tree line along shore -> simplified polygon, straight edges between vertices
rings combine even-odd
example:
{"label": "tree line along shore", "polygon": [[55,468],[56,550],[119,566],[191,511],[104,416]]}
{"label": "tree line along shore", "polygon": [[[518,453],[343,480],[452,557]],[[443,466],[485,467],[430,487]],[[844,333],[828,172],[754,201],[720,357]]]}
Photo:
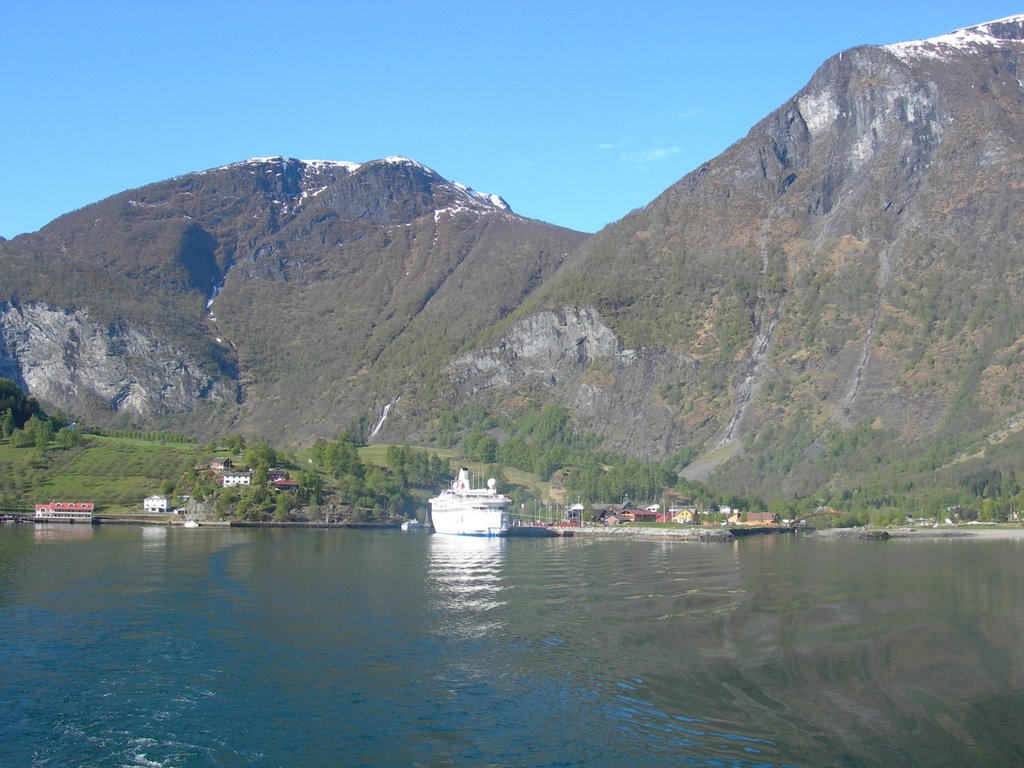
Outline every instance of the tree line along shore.
{"label": "tree line along shore", "polygon": [[[9,379],[0,379],[0,510],[31,509],[34,504],[59,499],[92,501],[99,514],[129,514],[139,511],[144,498],[157,493],[168,497],[172,506],[200,519],[248,522],[382,524],[425,516],[427,500],[450,481],[454,467],[470,465],[483,476],[494,476],[523,519],[553,523],[572,502],[582,502],[590,513],[603,502],[692,506],[712,526],[727,521],[723,509],[747,518],[771,512],[782,521],[806,520],[824,510],[830,513],[813,519],[816,528],[872,526],[882,528],[973,522],[1017,523],[1024,495],[1014,474],[990,470],[966,473],[953,488],[929,488],[920,492],[877,489],[831,497],[765,499],[757,496],[723,491],[680,478],[679,469],[690,457],[684,451],[662,462],[629,459],[600,451],[594,438],[576,434],[565,411],[553,406],[527,408],[512,424],[502,424],[508,435],[501,443],[489,431],[493,426],[487,414],[470,409],[439,417],[429,447],[366,445],[365,430],[354,429],[301,450],[281,450],[264,441],[233,434],[201,443],[176,433],[102,429],[78,423],[63,414],[48,415]],[[251,475],[247,486],[227,486],[210,464],[217,457],[229,457]],[[271,483],[271,471],[282,468],[288,479],[287,488]]]}

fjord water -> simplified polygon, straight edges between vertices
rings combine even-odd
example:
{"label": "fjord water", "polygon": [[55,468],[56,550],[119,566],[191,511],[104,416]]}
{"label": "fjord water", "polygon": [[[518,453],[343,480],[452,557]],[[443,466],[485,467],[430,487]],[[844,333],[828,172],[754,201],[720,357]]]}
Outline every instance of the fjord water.
{"label": "fjord water", "polygon": [[828,541],[794,536],[756,537],[728,543],[577,539],[476,539],[390,531],[209,529],[103,526],[4,526],[0,539],[0,766],[288,766],[415,765],[590,766],[597,765],[908,766],[1019,765],[1024,754],[1024,542],[1017,540]]}

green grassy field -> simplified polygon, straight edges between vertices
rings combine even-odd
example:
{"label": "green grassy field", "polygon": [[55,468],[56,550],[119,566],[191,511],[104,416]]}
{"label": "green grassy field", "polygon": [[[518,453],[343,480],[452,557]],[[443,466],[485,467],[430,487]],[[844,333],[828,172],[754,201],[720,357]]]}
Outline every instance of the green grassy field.
{"label": "green grassy field", "polygon": [[[372,464],[380,467],[389,468],[387,458],[387,452],[391,445],[383,444],[373,444],[375,445],[362,446],[358,448],[359,457],[366,464]],[[409,446],[414,449],[436,454],[443,459],[447,459],[453,465],[458,463],[459,455],[456,451],[450,449],[428,448],[418,448],[414,446]]]}
{"label": "green grassy field", "polygon": [[88,435],[83,438],[81,445],[66,451],[49,448],[43,458],[34,448],[15,448],[7,441],[0,441],[0,507],[32,507],[37,502],[57,500],[94,502],[97,512],[118,512],[141,511],[143,498],[160,492],[166,484],[174,484],[191,467],[209,460],[205,447],[196,445]]}
{"label": "green grassy field", "polygon": [[552,490],[550,484],[541,480],[535,475],[515,468],[505,467],[503,470],[505,476],[511,484],[522,487],[535,497],[542,500],[552,499]]}

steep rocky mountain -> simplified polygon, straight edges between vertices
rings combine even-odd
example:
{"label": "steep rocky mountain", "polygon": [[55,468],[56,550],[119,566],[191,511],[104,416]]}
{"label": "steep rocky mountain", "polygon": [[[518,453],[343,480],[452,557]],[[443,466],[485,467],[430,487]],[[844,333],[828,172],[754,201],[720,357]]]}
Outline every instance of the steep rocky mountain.
{"label": "steep rocky mountain", "polygon": [[43,402],[103,423],[170,425],[180,430],[230,429],[296,442],[335,435],[358,419],[371,420],[389,400],[429,379],[432,366],[458,353],[486,328],[514,310],[586,236],[515,215],[500,197],[478,193],[406,158],[391,158],[362,164],[256,159],[128,191],[59,218],[36,233],[0,243],[0,374],[16,379]]}
{"label": "steep rocky mountain", "polygon": [[[881,465],[893,472],[896,455],[914,472],[953,464],[966,445],[977,451],[1019,429],[1024,417],[1024,253],[1021,240],[1024,232],[1024,17],[1012,17],[920,42],[847,50],[826,61],[804,88],[724,153],[693,171],[649,204],[591,238],[512,316],[504,341],[453,363],[450,379],[463,395],[500,400],[533,389],[567,406],[580,426],[599,432],[609,446],[634,455],[693,458],[683,473],[735,489],[801,495],[826,487],[852,492]],[[553,341],[542,355],[523,355],[521,337],[528,328],[556,315],[572,338]]]}
{"label": "steep rocky mountain", "polygon": [[12,375],[45,403],[103,422],[125,421],[203,433],[227,428],[294,444],[334,434],[358,419],[379,429],[377,440],[420,439],[435,414],[467,403],[510,414],[532,401],[562,404],[580,430],[598,433],[607,447],[635,456],[670,459],[687,476],[731,489],[775,495],[854,494],[874,484],[902,488],[1005,458],[1024,438],[1024,250],[1024,71],[1023,15],[962,30],[932,40],[844,51],[825,62],[805,87],[722,154],[694,170],[646,206],[590,237],[514,215],[501,200],[452,183],[409,159],[395,158],[357,165],[281,159],[253,160],[132,190],[57,219],[39,232],[0,243],[0,375]]}

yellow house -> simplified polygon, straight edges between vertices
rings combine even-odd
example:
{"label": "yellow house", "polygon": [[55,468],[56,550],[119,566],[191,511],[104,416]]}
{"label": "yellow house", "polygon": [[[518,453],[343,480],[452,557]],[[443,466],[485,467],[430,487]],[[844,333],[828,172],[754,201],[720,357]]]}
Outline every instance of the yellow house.
{"label": "yellow house", "polygon": [[672,521],[677,523],[686,524],[697,524],[699,519],[699,515],[695,507],[672,507],[669,511]]}

